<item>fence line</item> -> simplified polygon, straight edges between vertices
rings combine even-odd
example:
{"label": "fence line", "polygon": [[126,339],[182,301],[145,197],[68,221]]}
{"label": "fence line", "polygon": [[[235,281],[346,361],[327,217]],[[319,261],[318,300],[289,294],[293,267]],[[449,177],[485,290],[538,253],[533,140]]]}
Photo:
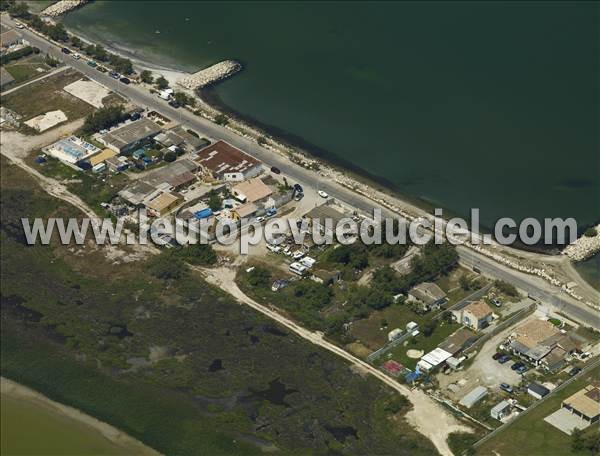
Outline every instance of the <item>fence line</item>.
{"label": "fence line", "polygon": [[548,395],[542,399],[537,401],[525,410],[502,425],[473,444],[473,448],[476,448],[482,445],[508,426],[512,424],[517,420],[531,411],[544,402],[552,397],[561,390],[591,370],[599,366],[600,366],[600,356],[595,361],[588,366],[584,368],[581,373],[567,380],[557,387]]}

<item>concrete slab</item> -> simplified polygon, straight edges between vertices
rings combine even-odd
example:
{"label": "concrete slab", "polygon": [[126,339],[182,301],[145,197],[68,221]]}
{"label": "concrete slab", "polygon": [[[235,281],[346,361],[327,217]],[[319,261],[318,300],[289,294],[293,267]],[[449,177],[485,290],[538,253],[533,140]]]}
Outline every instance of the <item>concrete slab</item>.
{"label": "concrete slab", "polygon": [[550,424],[566,434],[571,435],[574,429],[584,429],[588,427],[590,423],[571,413],[567,409],[561,408],[545,418],[544,421]]}
{"label": "concrete slab", "polygon": [[63,90],[72,95],[97,108],[103,107],[102,100],[111,93],[109,90],[95,82],[90,80],[78,80],[64,87]]}
{"label": "concrete slab", "polygon": [[59,124],[68,120],[66,115],[60,110],[50,111],[44,114],[35,117],[25,122],[25,124],[32,128],[36,129],[37,131],[42,132],[51,128]]}

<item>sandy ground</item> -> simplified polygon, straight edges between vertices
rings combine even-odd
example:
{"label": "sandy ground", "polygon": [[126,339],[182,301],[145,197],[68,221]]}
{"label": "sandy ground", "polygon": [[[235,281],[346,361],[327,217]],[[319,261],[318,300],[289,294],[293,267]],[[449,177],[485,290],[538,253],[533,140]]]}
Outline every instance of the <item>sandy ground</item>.
{"label": "sandy ground", "polygon": [[132,454],[143,455],[156,455],[161,454],[130,436],[110,425],[85,414],[78,410],[51,400],[45,396],[38,392],[2,377],[0,385],[1,393],[15,398],[21,401],[25,401],[42,406],[64,416],[85,424],[100,432],[106,439],[128,451]]}
{"label": "sandy ground", "polygon": [[[13,131],[3,131],[0,137],[0,151],[14,164],[33,176],[38,181],[39,185],[51,195],[72,205],[78,209],[87,217],[91,219],[97,219],[98,217],[94,210],[76,195],[70,192],[64,184],[52,178],[46,176],[28,165],[24,160],[30,151],[47,145],[63,137],[71,134],[83,125],[84,119],[80,119],[43,134],[29,136]],[[104,245],[104,253],[108,259],[114,262],[123,262],[136,261],[144,258],[150,254],[159,252],[153,245],[135,245],[127,246],[127,250],[115,245]]]}
{"label": "sandy ground", "polygon": [[43,132],[59,124],[68,120],[67,116],[60,110],[56,110],[54,111],[50,111],[43,114],[35,117],[25,122],[25,124],[32,128],[33,128],[40,132]]}
{"label": "sandy ground", "polygon": [[103,103],[102,100],[111,93],[107,88],[91,80],[78,80],[64,87],[63,90],[89,104],[97,108],[103,107]]}
{"label": "sandy ground", "polygon": [[[539,317],[534,313],[499,333],[486,342],[485,342],[476,355],[474,362],[465,370],[453,372],[447,375],[442,373],[437,375],[441,391],[455,400],[459,399],[477,386],[484,386],[492,389],[499,390],[500,383],[507,383],[511,385],[519,385],[522,376],[509,368],[514,362],[508,362],[504,364],[500,364],[492,358],[496,351],[498,345],[512,332],[516,326]],[[455,394],[446,388],[453,383],[457,384],[460,388]]]}

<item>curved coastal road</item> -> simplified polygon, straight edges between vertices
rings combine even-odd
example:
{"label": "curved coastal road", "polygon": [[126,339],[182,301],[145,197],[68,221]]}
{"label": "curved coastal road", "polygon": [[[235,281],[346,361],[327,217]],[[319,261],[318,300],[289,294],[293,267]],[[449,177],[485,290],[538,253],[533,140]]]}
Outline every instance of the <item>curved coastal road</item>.
{"label": "curved coastal road", "polygon": [[[285,157],[264,148],[254,142],[208,120],[194,115],[186,109],[174,109],[165,101],[149,93],[146,89],[133,84],[126,85],[90,67],[83,60],[75,60],[61,52],[59,47],[51,43],[29,30],[20,30],[25,38],[44,53],[49,52],[54,56],[99,83],[129,99],[137,105],[161,112],[168,117],[201,132],[205,135],[214,138],[222,139],[254,156],[263,162],[277,167],[294,181],[306,186],[323,190],[339,200],[362,211],[371,212],[375,206],[373,201],[333,181],[324,178],[314,171],[308,170],[292,162]],[[559,288],[537,277],[525,274],[506,267],[489,258],[465,247],[457,248],[462,263],[471,266],[475,264],[486,275],[514,283],[517,287],[534,296],[577,321],[600,330],[600,317],[595,310],[561,292]],[[425,215],[425,211],[411,205],[411,211],[415,213]],[[3,15],[2,22],[15,25],[11,19]],[[399,216],[388,210],[382,210],[384,216]]]}

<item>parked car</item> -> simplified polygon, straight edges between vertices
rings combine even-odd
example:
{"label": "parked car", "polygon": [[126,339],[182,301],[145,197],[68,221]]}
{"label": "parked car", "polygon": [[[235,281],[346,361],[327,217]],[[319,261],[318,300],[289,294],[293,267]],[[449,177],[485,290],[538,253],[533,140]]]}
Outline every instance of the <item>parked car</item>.
{"label": "parked car", "polygon": [[301,185],[297,183],[295,184],[294,184],[293,188],[296,192],[303,193],[303,189]]}
{"label": "parked car", "polygon": [[129,78],[125,77],[122,77],[118,80],[123,83],[127,85],[131,82]]}
{"label": "parked car", "polygon": [[79,53],[73,53],[72,58],[76,60],[79,60],[81,57]]}
{"label": "parked car", "polygon": [[261,216],[259,217],[257,217],[256,220],[258,223],[261,223],[265,221],[265,218]]}
{"label": "parked car", "polygon": [[499,388],[506,392],[510,394],[514,393],[513,392],[513,387],[506,383],[501,383]]}
{"label": "parked car", "polygon": [[525,365],[520,365],[516,370],[517,373],[522,375],[523,374],[529,370],[529,369],[530,368]]}
{"label": "parked car", "polygon": [[514,371],[516,371],[520,368],[524,366],[524,364],[522,362],[518,361],[511,365],[511,369]]}
{"label": "parked car", "polygon": [[497,361],[501,364],[503,364],[509,361],[511,358],[510,356],[505,354],[506,355],[502,355]]}
{"label": "parked car", "polygon": [[109,74],[112,78],[117,79],[119,79],[120,75],[115,71],[111,71]]}
{"label": "parked car", "polygon": [[72,54],[71,53],[70,49],[69,49],[65,47],[64,46],[61,50],[61,52],[68,55],[68,54]]}
{"label": "parked car", "polygon": [[17,23],[16,26],[17,29],[23,29],[25,28],[23,24],[21,23]]}
{"label": "parked car", "polygon": [[281,173],[280,169],[274,166],[271,167],[271,172],[275,174],[279,174]]}
{"label": "parked car", "polygon": [[87,60],[87,65],[93,68],[94,68],[98,65],[97,64],[94,60],[89,60],[88,62]]}
{"label": "parked car", "polygon": [[499,358],[503,356],[504,355],[500,352],[496,352],[492,357],[494,360],[498,360]]}
{"label": "parked car", "polygon": [[296,201],[300,201],[304,196],[305,195],[301,192],[297,192],[294,196],[294,200]]}
{"label": "parked car", "polygon": [[98,66],[96,67],[97,71],[104,73],[106,73],[108,70],[104,67],[102,66]]}
{"label": "parked car", "polygon": [[326,191],[320,190],[319,189],[318,194],[319,196],[323,198],[327,198],[329,197],[328,193],[324,192]]}
{"label": "parked car", "polygon": [[576,376],[577,374],[581,372],[582,369],[578,367],[573,367],[568,373],[569,376],[572,377]]}
{"label": "parked car", "polygon": [[491,302],[497,307],[501,307],[502,303],[499,299],[495,298],[490,300],[492,301]]}

